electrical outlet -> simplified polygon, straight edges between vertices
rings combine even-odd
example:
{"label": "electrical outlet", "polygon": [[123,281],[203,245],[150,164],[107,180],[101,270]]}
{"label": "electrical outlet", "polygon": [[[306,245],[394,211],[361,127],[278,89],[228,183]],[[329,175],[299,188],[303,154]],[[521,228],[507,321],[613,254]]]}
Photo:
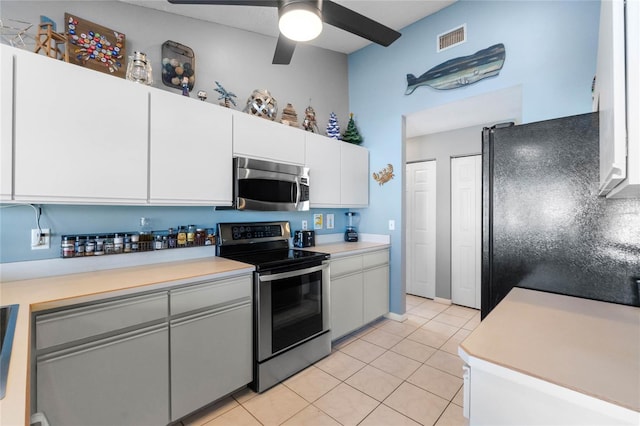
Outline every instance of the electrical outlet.
{"label": "electrical outlet", "polygon": [[49,228],[42,228],[41,230],[35,229],[31,229],[31,250],[50,249],[50,240],[51,234]]}
{"label": "electrical outlet", "polygon": [[389,230],[395,230],[395,220],[389,220],[388,225]]}
{"label": "electrical outlet", "polygon": [[308,224],[307,220],[302,220],[302,230],[308,230]]}

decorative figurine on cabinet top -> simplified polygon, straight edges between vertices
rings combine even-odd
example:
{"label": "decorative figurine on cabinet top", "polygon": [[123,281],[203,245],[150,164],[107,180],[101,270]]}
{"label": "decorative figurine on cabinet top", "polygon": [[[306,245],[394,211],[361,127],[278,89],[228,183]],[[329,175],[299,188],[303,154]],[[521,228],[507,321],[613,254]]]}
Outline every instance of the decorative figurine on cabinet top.
{"label": "decorative figurine on cabinet top", "polygon": [[287,125],[298,128],[297,114],[291,103],[288,103],[283,110],[281,119],[281,123]]}
{"label": "decorative figurine on cabinet top", "polygon": [[271,120],[275,120],[278,111],[276,99],[272,97],[268,90],[264,89],[260,90],[256,89],[252,93],[247,102],[244,112],[263,118]]}
{"label": "decorative figurine on cabinet top", "polygon": [[230,108],[230,104],[237,106],[236,102],[233,98],[238,97],[233,93],[227,91],[217,80],[215,82],[217,86],[214,90],[220,94],[218,100],[222,100],[224,101],[218,104],[225,107]]}
{"label": "decorative figurine on cabinet top", "polygon": [[336,115],[334,112],[331,112],[330,115],[326,130],[326,135],[331,138],[338,140],[340,140],[340,129]]}
{"label": "decorative figurine on cabinet top", "polygon": [[207,99],[208,95],[206,91],[201,90],[197,92],[197,96],[201,101],[205,101]]}
{"label": "decorative figurine on cabinet top", "polygon": [[69,14],[65,13],[66,28],[70,52],[69,58],[70,62],[87,68],[121,77],[125,77],[124,59],[126,54],[126,36],[121,33]]}
{"label": "decorative figurine on cabinet top", "polygon": [[363,138],[360,134],[355,124],[353,117],[353,113],[350,113],[350,118],[345,132],[342,136],[342,140],[354,144],[359,145],[363,142]]}
{"label": "decorative figurine on cabinet top", "polygon": [[315,112],[313,108],[309,105],[305,110],[305,117],[303,123],[302,123],[304,130],[309,131],[313,133],[320,133],[317,126]]}
{"label": "decorative figurine on cabinet top", "polygon": [[195,55],[192,49],[182,44],[169,40],[162,44],[162,80],[165,85],[174,88],[183,90],[184,96],[184,90],[183,86],[186,80],[188,91],[192,91],[195,84]]}

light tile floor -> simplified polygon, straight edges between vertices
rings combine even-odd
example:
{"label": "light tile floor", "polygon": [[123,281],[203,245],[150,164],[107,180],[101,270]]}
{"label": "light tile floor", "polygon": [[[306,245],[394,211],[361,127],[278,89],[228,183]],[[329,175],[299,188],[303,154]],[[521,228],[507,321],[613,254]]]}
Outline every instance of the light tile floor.
{"label": "light tile floor", "polygon": [[480,311],[454,305],[448,306],[429,299],[406,295],[407,319],[402,323],[386,319],[382,319],[334,343],[332,354],[262,394],[244,389],[195,413],[182,421],[183,426],[199,425],[216,426],[272,425],[313,426],[337,425],[388,426],[413,425],[468,425],[462,414],[462,362],[457,353],[458,344],[480,323]]}

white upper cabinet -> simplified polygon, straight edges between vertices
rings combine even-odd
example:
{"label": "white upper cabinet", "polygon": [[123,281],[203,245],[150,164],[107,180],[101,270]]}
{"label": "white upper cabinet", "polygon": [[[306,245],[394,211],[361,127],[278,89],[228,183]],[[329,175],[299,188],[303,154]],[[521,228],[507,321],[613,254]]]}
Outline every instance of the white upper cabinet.
{"label": "white upper cabinet", "polygon": [[343,142],[316,134],[308,132],[306,134],[306,158],[305,165],[309,168],[310,190],[310,205],[312,208],[323,207],[341,207],[341,180],[340,147]]}
{"label": "white upper cabinet", "polygon": [[260,159],[299,165],[303,165],[305,161],[305,131],[279,123],[240,112],[234,112],[233,117],[233,156],[243,156]]}
{"label": "white upper cabinet", "polygon": [[7,201],[12,199],[13,171],[13,56],[16,49],[4,45],[0,45],[0,92],[2,95],[0,98],[0,201]]}
{"label": "white upper cabinet", "polygon": [[341,142],[341,204],[345,207],[367,207],[369,202],[369,153],[367,149],[356,145]]}
{"label": "white upper cabinet", "polygon": [[316,134],[306,133],[306,160],[305,165],[309,168],[310,184],[310,205],[314,208],[328,208],[367,207],[369,191],[368,184],[369,162],[368,149]]}
{"label": "white upper cabinet", "polygon": [[148,101],[148,88],[122,79],[21,50],[16,60],[15,95],[14,187],[16,200],[58,203],[147,203]]}
{"label": "white upper cabinet", "polygon": [[640,53],[640,5],[638,1],[625,2],[621,0],[602,0],[601,7],[598,56],[594,97],[594,109],[599,110],[600,132],[600,194],[609,197],[640,197],[640,143],[638,118],[640,114],[638,104],[640,96],[640,68],[638,64]]}
{"label": "white upper cabinet", "polygon": [[149,202],[153,204],[178,205],[216,205],[230,206],[232,201],[232,156],[231,149],[232,127],[232,113],[228,109],[162,90],[151,89]]}

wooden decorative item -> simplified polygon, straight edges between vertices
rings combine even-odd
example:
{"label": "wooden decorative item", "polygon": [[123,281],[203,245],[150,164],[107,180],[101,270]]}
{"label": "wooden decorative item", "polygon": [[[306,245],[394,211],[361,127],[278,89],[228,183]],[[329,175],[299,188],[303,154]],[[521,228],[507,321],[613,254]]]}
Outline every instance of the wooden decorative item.
{"label": "wooden decorative item", "polygon": [[281,123],[287,125],[298,128],[297,114],[291,103],[288,103],[283,109],[281,119]]}
{"label": "wooden decorative item", "polygon": [[372,175],[373,177],[378,183],[381,186],[389,181],[395,177],[392,164],[388,164],[387,167],[386,167],[377,173],[375,171]]}
{"label": "wooden decorative item", "polygon": [[126,73],[126,38],[124,34],[69,14],[65,12],[65,20],[70,51],[70,62],[88,68],[124,78]]}
{"label": "wooden decorative item", "polygon": [[[36,38],[36,46],[34,52],[38,53],[42,50],[44,51],[45,55],[55,59],[61,59],[69,63],[69,56],[68,52],[69,48],[65,34],[56,32],[56,26],[54,21],[47,17],[41,15]],[[60,45],[64,45],[61,51]]]}

